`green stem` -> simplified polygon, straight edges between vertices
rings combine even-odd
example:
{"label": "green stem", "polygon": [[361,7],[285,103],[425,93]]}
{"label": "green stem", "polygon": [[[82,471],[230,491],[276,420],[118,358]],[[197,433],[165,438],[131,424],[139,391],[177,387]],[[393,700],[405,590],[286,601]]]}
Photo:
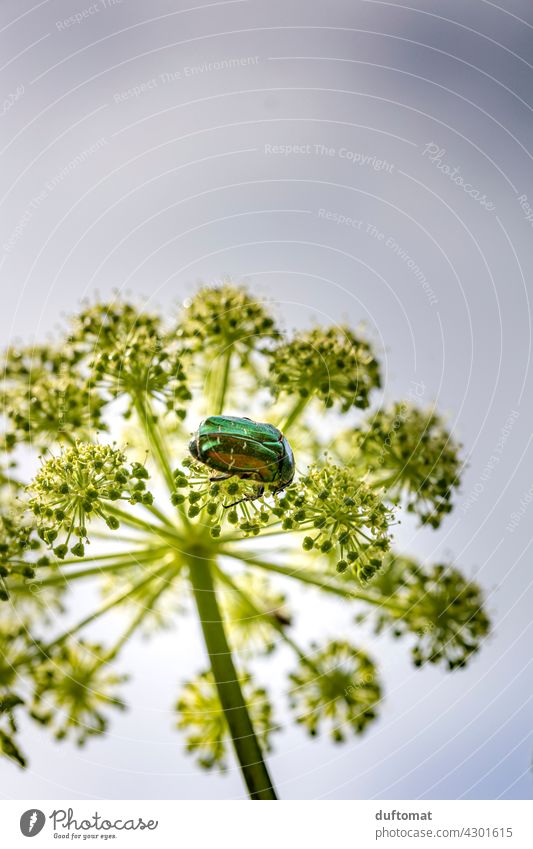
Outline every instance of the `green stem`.
{"label": "green stem", "polygon": [[[111,561],[115,564],[125,560],[129,563],[157,551],[161,553],[169,549],[168,545],[154,547],[133,549],[128,551],[119,551],[108,554],[86,555],[82,558],[70,558],[63,560],[58,560],[48,564],[49,568],[58,567],[62,567],[68,565],[75,565],[79,566]],[[104,538],[109,541],[109,533]],[[112,539],[115,539],[114,534]]]}
{"label": "green stem", "polygon": [[116,658],[122,648],[138,628],[144,619],[151,611],[156,601],[163,593],[168,588],[168,584],[163,574],[161,584],[157,589],[143,604],[140,611],[131,621],[126,629],[110,651],[98,663],[99,666]]}
{"label": "green stem", "polygon": [[224,355],[222,365],[222,373],[220,382],[217,388],[216,400],[214,406],[214,413],[218,415],[222,414],[224,407],[225,399],[229,385],[229,381],[232,355],[231,349],[229,349]]}
{"label": "green stem", "polygon": [[134,402],[135,408],[139,419],[153,452],[156,463],[171,492],[175,489],[172,471],[166,449],[161,437],[157,421],[148,398],[144,397],[139,394],[135,397]]}
{"label": "green stem", "polygon": [[377,606],[384,607],[403,615],[407,612],[407,608],[386,597],[365,592],[361,590],[355,590],[332,581],[324,580],[321,576],[299,569],[293,568],[289,569],[280,565],[254,557],[245,552],[238,552],[222,551],[224,555],[259,567],[314,586],[347,599],[361,600]]}
{"label": "green stem", "polygon": [[285,627],[281,624],[277,618],[267,611],[263,611],[258,608],[248,594],[247,594],[222,570],[217,565],[216,570],[217,577],[234,591],[241,599],[255,617],[261,618],[268,622],[279,634],[281,638],[295,653],[300,659],[304,663],[314,672],[317,677],[321,677],[322,673],[292,638],[288,634]]}
{"label": "green stem", "polygon": [[154,505],[144,504],[142,506],[160,521],[162,524],[171,529],[174,529],[174,525],[172,524],[171,519]]}
{"label": "green stem", "polygon": [[[127,513],[112,504],[106,506],[106,512],[116,517],[122,523],[132,528],[138,529],[163,539],[169,540],[174,543],[183,543],[182,537],[169,525],[168,527],[163,525],[149,523],[136,516]],[[114,539],[114,532],[112,532],[106,537],[109,539]]]}
{"label": "green stem", "polygon": [[21,658],[17,665],[18,666],[28,662],[31,662],[45,654],[64,642],[83,628],[123,602],[170,568],[167,563],[166,565],[135,584],[125,592],[116,597],[111,599],[95,611],[61,634],[52,641],[44,646],[40,647],[37,653]]}
{"label": "green stem", "polygon": [[160,559],[164,554],[169,552],[168,547],[155,552],[131,558],[117,560],[98,566],[82,570],[56,574],[51,577],[42,580],[32,581],[31,586],[42,587],[57,585],[63,583],[67,584],[71,581],[81,578],[110,573],[137,565],[145,564]]}
{"label": "green stem", "polygon": [[304,397],[299,397],[296,403],[279,426],[279,428],[283,433],[287,433],[292,424],[295,422],[304,410],[311,399],[311,395]]}
{"label": "green stem", "polygon": [[277,798],[249,715],[228,643],[216,595],[210,562],[202,557],[190,555],[190,577],[207,650],[220,701],[224,712],[240,767],[251,798],[272,800]]}

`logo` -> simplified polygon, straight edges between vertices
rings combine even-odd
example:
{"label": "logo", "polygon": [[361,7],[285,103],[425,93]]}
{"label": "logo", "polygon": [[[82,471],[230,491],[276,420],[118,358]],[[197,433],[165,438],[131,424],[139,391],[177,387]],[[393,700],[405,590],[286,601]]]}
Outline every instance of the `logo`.
{"label": "logo", "polygon": [[23,813],[20,819],[20,829],[23,835],[27,837],[32,837],[40,833],[45,824],[46,818],[44,813],[37,809],[29,809]]}

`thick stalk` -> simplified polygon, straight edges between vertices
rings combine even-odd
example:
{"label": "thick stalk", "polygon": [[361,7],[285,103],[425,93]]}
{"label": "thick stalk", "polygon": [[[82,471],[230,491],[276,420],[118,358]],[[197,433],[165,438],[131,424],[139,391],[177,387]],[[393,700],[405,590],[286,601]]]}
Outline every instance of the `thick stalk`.
{"label": "thick stalk", "polygon": [[215,590],[211,568],[209,561],[201,557],[189,556],[190,576],[203,633],[219,697],[231,735],[236,755],[251,798],[255,800],[273,800],[277,798],[249,715],[227,640]]}

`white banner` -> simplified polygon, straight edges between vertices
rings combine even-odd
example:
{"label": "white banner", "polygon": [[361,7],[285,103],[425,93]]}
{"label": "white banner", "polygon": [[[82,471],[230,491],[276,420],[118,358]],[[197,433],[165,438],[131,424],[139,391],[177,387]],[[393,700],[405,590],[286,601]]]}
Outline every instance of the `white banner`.
{"label": "white banner", "polygon": [[45,801],[30,804],[26,801],[0,801],[1,822],[1,845],[7,849],[22,846],[47,847],[68,844],[127,847],[195,847],[219,849],[286,849],[293,846],[308,849],[329,849],[334,843],[338,849],[355,849],[404,847],[419,849],[492,847],[498,849],[533,849],[533,803],[526,801],[320,801],[302,801],[271,803],[269,807],[239,802],[109,800],[95,801]]}

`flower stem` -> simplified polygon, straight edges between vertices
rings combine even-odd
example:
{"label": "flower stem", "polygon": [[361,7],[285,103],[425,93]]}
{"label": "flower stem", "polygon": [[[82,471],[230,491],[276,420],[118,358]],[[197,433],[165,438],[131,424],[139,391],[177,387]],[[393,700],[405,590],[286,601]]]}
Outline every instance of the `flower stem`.
{"label": "flower stem", "polygon": [[28,662],[33,662],[44,654],[48,654],[52,649],[63,643],[68,639],[93,622],[137,593],[138,591],[169,570],[169,565],[165,563],[165,566],[157,570],[152,572],[146,577],[132,586],[125,592],[112,598],[92,613],[61,634],[46,645],[38,647],[38,651],[34,654],[23,657],[18,661],[17,666],[22,665]]}
{"label": "flower stem", "polygon": [[208,560],[192,554],[189,558],[190,566],[190,578],[206,645],[219,697],[231,735],[236,755],[251,799],[263,799],[272,800],[277,798],[248,712],[228,643],[216,595],[211,566]]}
{"label": "flower stem", "polygon": [[239,596],[250,612],[254,617],[261,618],[268,622],[277,632],[285,643],[292,649],[302,662],[308,666],[319,679],[322,674],[318,667],[313,663],[299,646],[288,634],[285,626],[280,623],[278,619],[269,612],[258,608],[248,594],[243,591],[227,574],[217,567],[216,574],[219,579],[232,589],[233,592]]}
{"label": "flower stem", "polygon": [[[71,581],[81,578],[104,575],[110,573],[115,573],[116,571],[159,560],[171,550],[167,548],[141,553],[135,556],[133,554],[124,558],[118,558],[108,562],[103,561],[101,565],[98,565],[76,571],[61,571],[46,579],[32,581],[30,585],[39,588],[62,584],[67,584]],[[82,563],[85,561],[77,561]]]}
{"label": "flower stem", "polygon": [[223,554],[241,561],[303,582],[340,596],[346,599],[360,600],[377,606],[384,607],[401,615],[405,614],[408,609],[391,598],[352,588],[330,580],[325,580],[319,575],[294,567],[289,569],[278,564],[265,561],[249,555],[242,551],[233,554],[225,550]]}
{"label": "flower stem", "polygon": [[284,434],[288,431],[290,427],[298,418],[304,410],[311,399],[311,395],[304,397],[299,397],[296,403],[279,426],[279,428]]}
{"label": "flower stem", "polygon": [[221,380],[216,390],[216,399],[214,407],[214,413],[218,415],[222,414],[229,383],[230,371],[232,355],[231,348],[223,356]]}
{"label": "flower stem", "polygon": [[154,454],[155,461],[171,492],[174,488],[174,481],[170,464],[164,444],[161,438],[157,420],[154,414],[148,399],[139,395],[135,396],[134,403],[139,420]]}

